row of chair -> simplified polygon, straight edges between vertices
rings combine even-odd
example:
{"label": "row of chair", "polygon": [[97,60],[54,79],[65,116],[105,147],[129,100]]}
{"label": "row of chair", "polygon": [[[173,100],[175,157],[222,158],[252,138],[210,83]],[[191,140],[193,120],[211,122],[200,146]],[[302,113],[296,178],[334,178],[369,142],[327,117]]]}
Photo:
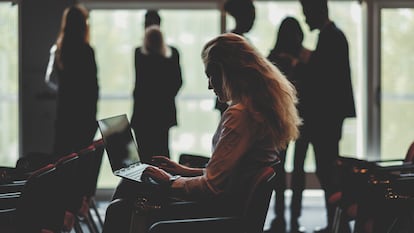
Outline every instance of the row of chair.
{"label": "row of chair", "polygon": [[77,233],[83,233],[85,226],[88,231],[92,233],[98,233],[102,227],[103,223],[95,205],[94,198],[104,147],[102,140],[96,140],[88,147],[76,152],[61,157],[56,161],[49,161],[43,166],[33,171],[25,171],[24,173],[14,172],[19,174],[19,179],[10,174],[15,170],[11,169],[7,172],[9,177],[0,184],[0,200],[4,197],[4,201],[0,203],[0,213],[5,221],[0,224],[0,232],[21,233],[30,233],[69,232],[73,230]]}

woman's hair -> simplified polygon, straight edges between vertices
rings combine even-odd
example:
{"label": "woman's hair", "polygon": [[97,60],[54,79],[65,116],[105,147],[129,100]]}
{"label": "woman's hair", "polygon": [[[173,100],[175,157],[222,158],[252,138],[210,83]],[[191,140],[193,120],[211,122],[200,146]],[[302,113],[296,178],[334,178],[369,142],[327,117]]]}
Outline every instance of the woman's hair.
{"label": "woman's hair", "polygon": [[277,146],[280,150],[286,148],[289,142],[297,138],[299,134],[298,127],[301,123],[296,106],[297,102],[296,91],[294,87],[278,69],[264,57],[243,37],[233,33],[225,33],[207,42],[202,51],[202,57],[204,64],[208,67],[212,65],[218,66],[224,72],[222,83],[224,95],[231,101],[238,101],[244,103],[251,112],[259,112],[263,114],[267,122],[272,125],[272,131],[274,136],[277,140]]}
{"label": "woman's hair", "polygon": [[146,15],[145,13],[145,18],[144,27],[146,28],[150,26],[155,24],[156,25],[160,25],[161,23],[161,18],[159,14],[158,15],[158,10],[154,10],[150,9],[152,10],[147,10]]}
{"label": "woman's hair", "polygon": [[145,31],[144,40],[143,53],[146,54],[156,54],[160,55],[164,57],[168,57],[168,47],[165,43],[164,40],[163,35],[158,25],[152,25],[148,27],[147,27]]}
{"label": "woman's hair", "polygon": [[284,18],[279,27],[277,37],[274,48],[273,47],[272,53],[286,53],[298,57],[302,48],[302,44],[304,36],[303,32],[299,23],[295,18],[291,17]]}
{"label": "woman's hair", "polygon": [[57,52],[56,56],[59,67],[63,68],[64,59],[66,51],[74,51],[79,45],[89,44],[89,37],[88,14],[88,10],[81,5],[77,4],[72,6],[65,9],[62,16],[61,26],[60,31],[58,35],[56,43],[57,47]]}

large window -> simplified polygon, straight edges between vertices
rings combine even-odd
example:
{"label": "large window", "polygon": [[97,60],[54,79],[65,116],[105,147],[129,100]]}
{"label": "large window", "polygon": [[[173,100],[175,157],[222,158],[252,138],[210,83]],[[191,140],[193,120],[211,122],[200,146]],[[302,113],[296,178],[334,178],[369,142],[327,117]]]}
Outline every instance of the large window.
{"label": "large window", "polygon": [[[184,83],[177,99],[179,125],[171,130],[171,138],[170,147],[172,151],[172,158],[177,160],[180,153],[190,153],[210,156],[211,138],[219,119],[219,112],[213,108],[214,104],[214,94],[207,89],[207,84],[200,55],[202,46],[207,40],[220,33],[220,13],[219,9],[203,10],[191,10],[161,9],[160,13],[162,20],[161,27],[167,38],[168,43],[178,48],[180,52]],[[104,117],[121,113],[127,113],[130,118],[132,111],[132,93],[134,82],[133,52],[135,47],[142,44],[143,34],[143,23],[145,10],[101,10],[93,9],[90,14],[92,44],[96,48],[101,94],[98,117]],[[300,5],[296,2],[277,2],[255,1],[257,17],[253,29],[247,35],[254,45],[266,56],[274,45],[277,30],[280,23],[285,16],[294,16],[300,21],[305,34],[305,46],[313,50],[316,46],[317,32],[310,32],[305,22]],[[361,9],[359,4],[355,2],[332,2],[329,7],[331,17],[345,33],[349,41],[352,76],[357,107],[361,105],[361,89],[360,85],[362,60],[361,54],[356,52],[361,51]],[[344,127],[340,150],[342,154],[356,156],[361,136],[357,130],[357,119],[346,120]],[[117,179],[110,172],[110,166],[104,161],[100,181],[100,187],[112,187]],[[311,146],[306,164],[306,171],[314,171],[314,166],[313,152]],[[286,168],[290,170],[292,166],[291,157],[293,146],[289,146]],[[226,28],[230,29],[234,24],[231,17],[227,17]]]}
{"label": "large window", "polygon": [[0,127],[0,162],[1,166],[14,166],[18,158],[18,140],[19,136],[18,123],[18,51],[18,9],[17,5],[12,5],[11,2],[0,2],[0,33],[1,37],[0,50]]}

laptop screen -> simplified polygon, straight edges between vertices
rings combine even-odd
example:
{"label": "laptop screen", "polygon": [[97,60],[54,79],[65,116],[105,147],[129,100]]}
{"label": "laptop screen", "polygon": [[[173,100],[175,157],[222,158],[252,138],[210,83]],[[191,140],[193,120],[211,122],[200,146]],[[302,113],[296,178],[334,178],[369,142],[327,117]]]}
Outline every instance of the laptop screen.
{"label": "laptop screen", "polygon": [[98,120],[98,125],[105,145],[105,149],[109,158],[112,170],[114,172],[122,168],[126,168],[135,163],[140,162],[136,143],[133,137],[129,122],[126,114],[124,114]]}

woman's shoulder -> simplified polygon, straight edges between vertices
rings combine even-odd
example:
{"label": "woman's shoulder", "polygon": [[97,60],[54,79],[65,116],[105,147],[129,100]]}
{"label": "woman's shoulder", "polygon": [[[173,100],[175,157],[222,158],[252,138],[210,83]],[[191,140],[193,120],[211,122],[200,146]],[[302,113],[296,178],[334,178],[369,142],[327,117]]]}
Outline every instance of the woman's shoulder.
{"label": "woman's shoulder", "polygon": [[248,111],[246,106],[243,104],[239,103],[237,104],[233,104],[229,106],[223,114],[223,118],[228,118],[226,119],[235,118],[239,119],[244,118],[248,115]]}
{"label": "woman's shoulder", "polygon": [[234,104],[236,105],[230,105],[223,114],[222,119],[223,124],[230,128],[237,128],[237,125],[244,124],[241,122],[245,122],[246,116],[245,108],[243,105],[239,104]]}
{"label": "woman's shoulder", "polygon": [[229,105],[229,106],[225,112],[229,112],[233,113],[238,112],[242,112],[246,110],[247,109],[245,105],[241,103],[236,103],[238,104],[233,104]]}
{"label": "woman's shoulder", "polygon": [[227,127],[236,128],[236,125],[247,127],[249,127],[257,123],[263,122],[263,118],[261,114],[258,112],[253,112],[249,109],[244,104],[240,103],[238,104],[230,105],[223,114],[223,119],[224,123]]}
{"label": "woman's shoulder", "polygon": [[168,45],[168,46],[171,50],[173,53],[177,53],[178,54],[179,53],[177,48],[176,47],[172,45]]}
{"label": "woman's shoulder", "polygon": [[171,57],[179,57],[179,52],[177,48],[171,45],[168,45],[169,48],[171,52]]}

